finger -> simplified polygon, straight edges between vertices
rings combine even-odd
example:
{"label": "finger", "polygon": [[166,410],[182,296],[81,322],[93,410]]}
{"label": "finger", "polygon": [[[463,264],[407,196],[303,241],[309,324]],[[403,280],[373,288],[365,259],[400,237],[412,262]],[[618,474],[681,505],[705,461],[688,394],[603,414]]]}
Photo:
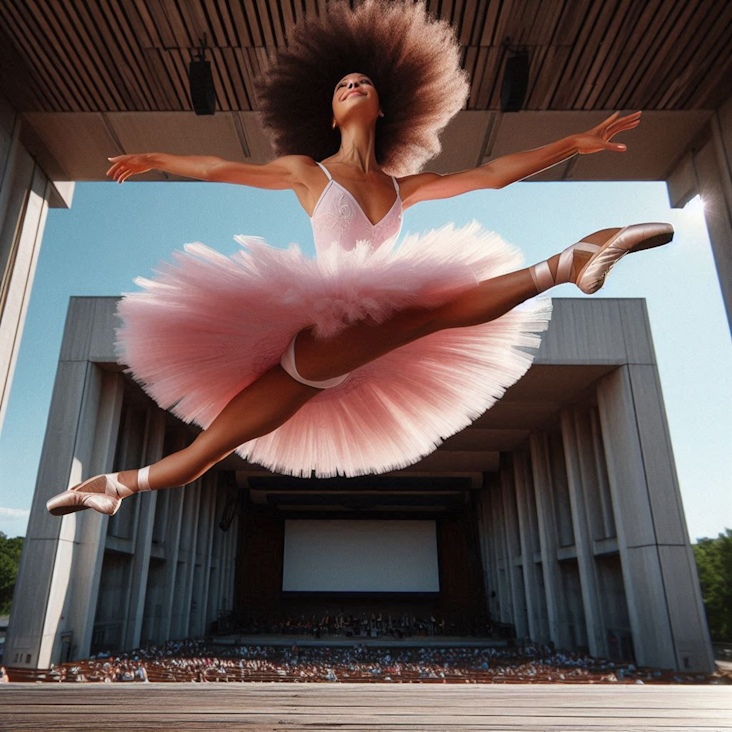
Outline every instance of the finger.
{"label": "finger", "polygon": [[120,180],[120,182],[124,182],[125,181],[133,174],[132,171],[129,171],[123,175]]}
{"label": "finger", "polygon": [[608,129],[608,131],[611,136],[619,133],[625,130],[631,129],[637,126],[640,120],[636,120],[628,122],[621,120],[619,120]]}

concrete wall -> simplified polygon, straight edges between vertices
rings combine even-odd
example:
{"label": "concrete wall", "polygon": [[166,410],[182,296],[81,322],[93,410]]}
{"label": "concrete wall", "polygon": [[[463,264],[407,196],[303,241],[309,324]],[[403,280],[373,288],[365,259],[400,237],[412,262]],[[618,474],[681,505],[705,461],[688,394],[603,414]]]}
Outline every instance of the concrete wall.
{"label": "concrete wall", "polygon": [[714,111],[708,123],[679,158],[676,164],[667,177],[670,204],[674,207],[683,207],[694,195],[700,195],[704,203],[704,213],[729,324],[732,330],[732,96],[722,106]]}
{"label": "concrete wall", "polygon": [[[519,636],[588,651],[593,655],[634,658],[637,664],[685,670],[713,671],[712,651],[676,475],[644,300],[597,298],[554,300],[554,315],[534,363],[558,370],[571,380],[572,370],[601,366],[582,399],[560,404],[547,423],[533,426],[525,443],[503,454],[499,472],[491,473],[478,502],[478,537],[491,617],[514,625]],[[71,298],[37,482],[6,641],[7,664],[42,668],[60,660],[63,635],[69,632],[72,657],[85,657],[97,650],[131,649],[144,642],[201,635],[222,610],[232,610],[238,526],[236,519],[225,533],[217,525],[228,496],[213,470],[188,486],[127,498],[112,519],[91,510],[54,518],[45,511],[47,498],[91,475],[141,466],[183,447],[189,437],[176,421],[126,382],[114,363],[113,330],[116,297]]]}
{"label": "concrete wall", "polygon": [[14,371],[18,353],[48,210],[50,206],[69,206],[74,184],[55,184],[49,180],[20,141],[21,116],[0,96],[0,433],[3,425]]}
{"label": "concrete wall", "polygon": [[640,665],[681,670],[714,671],[713,656],[692,549],[685,521],[644,300],[567,300],[555,300],[555,314],[535,363],[577,365],[603,361],[616,367],[598,380],[581,405],[567,405],[545,429],[532,431],[527,443],[507,457],[496,479],[488,481],[480,499],[479,522],[489,608],[494,618],[514,625],[518,636],[568,649],[580,649],[594,656],[625,658]]}
{"label": "concrete wall", "polygon": [[226,533],[217,528],[227,491],[218,484],[219,473],[209,472],[190,486],[128,498],[113,518],[88,510],[56,518],[46,512],[46,499],[97,473],[118,471],[146,465],[183,446],[180,428],[168,415],[125,385],[125,378],[113,362],[113,319],[115,298],[71,298],[66,322],[33,502],[16,585],[4,654],[6,665],[44,668],[60,660],[62,636],[70,633],[71,658],[85,658],[95,650],[133,648],[144,640],[162,641],[203,632],[220,610],[231,610],[237,519]]}

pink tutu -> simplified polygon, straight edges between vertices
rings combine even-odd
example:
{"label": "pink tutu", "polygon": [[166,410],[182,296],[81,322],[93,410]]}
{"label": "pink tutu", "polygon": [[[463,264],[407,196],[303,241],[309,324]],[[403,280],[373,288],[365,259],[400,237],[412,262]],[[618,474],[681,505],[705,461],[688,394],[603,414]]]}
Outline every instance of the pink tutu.
{"label": "pink tutu", "polygon": [[[123,294],[116,310],[124,325],[116,329],[118,360],[160,407],[205,429],[240,390],[277,363],[294,333],[314,323],[317,337],[329,338],[351,323],[367,316],[380,323],[401,307],[436,307],[485,279],[510,272],[523,265],[523,253],[474,221],[457,230],[452,223],[422,235],[408,234],[397,248],[395,235],[375,249],[365,239],[349,250],[333,245],[310,259],[294,243],[287,249],[272,247],[259,237],[235,236],[244,248],[228,258],[199,242],[184,244],[184,251],[173,251],[174,262],[164,262],[155,279],[135,278],[144,291]],[[443,440],[462,429],[497,401],[528,369],[551,316],[551,298],[534,297],[497,319],[481,325],[440,331],[399,348],[353,371],[341,385],[319,392],[280,428],[236,447],[238,455],[280,473],[304,477],[350,476],[404,468],[433,451]]]}

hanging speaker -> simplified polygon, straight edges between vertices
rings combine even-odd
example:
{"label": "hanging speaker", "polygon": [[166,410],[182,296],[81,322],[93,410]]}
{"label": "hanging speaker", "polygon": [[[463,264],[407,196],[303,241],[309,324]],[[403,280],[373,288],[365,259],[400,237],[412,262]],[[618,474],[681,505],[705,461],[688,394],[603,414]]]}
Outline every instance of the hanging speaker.
{"label": "hanging speaker", "polygon": [[213,115],[215,112],[215,92],[210,62],[206,60],[199,59],[190,61],[189,66],[189,85],[192,104],[196,115]]}
{"label": "hanging speaker", "polygon": [[522,110],[527,92],[529,77],[529,60],[527,51],[518,51],[507,59],[501,91],[501,112],[513,112]]}

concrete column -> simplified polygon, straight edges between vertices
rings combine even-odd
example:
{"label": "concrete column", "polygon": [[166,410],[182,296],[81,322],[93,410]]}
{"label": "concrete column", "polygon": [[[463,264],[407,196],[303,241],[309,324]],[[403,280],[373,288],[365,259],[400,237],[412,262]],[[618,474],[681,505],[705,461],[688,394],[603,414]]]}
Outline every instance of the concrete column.
{"label": "concrete column", "polygon": [[596,530],[593,534],[593,539],[598,540],[616,537],[616,530],[610,489],[598,410],[594,407],[589,410],[590,432],[593,460],[595,468],[594,474],[597,480],[597,497],[593,505],[595,512],[599,513]]}
{"label": "concrete column", "polygon": [[558,542],[554,503],[554,494],[551,475],[550,456],[547,434],[533,432],[530,436],[530,445],[537,510],[543,572],[550,640],[559,648],[569,648],[573,643],[562,621],[565,617],[562,594],[562,582],[557,556]]}
{"label": "concrete column", "polygon": [[502,498],[504,509],[506,536],[507,566],[507,574],[510,578],[510,595],[515,632],[518,637],[526,637],[528,630],[526,615],[524,593],[524,585],[519,560],[521,553],[521,542],[519,533],[516,529],[518,523],[515,491],[512,468],[503,468],[500,474]]}
{"label": "concrete column", "polygon": [[729,97],[718,109],[714,110],[707,126],[691,143],[685,155],[681,156],[678,163],[667,179],[669,197],[672,207],[683,207],[694,195],[700,195],[705,204],[704,215],[716,266],[719,283],[727,314],[729,327],[732,331],[732,97]]}
{"label": "concrete column", "polygon": [[0,433],[3,424],[29,302],[49,206],[70,206],[74,183],[60,184],[56,187],[36,164],[35,160],[20,142],[21,116],[0,97]]}
{"label": "concrete column", "polygon": [[697,574],[684,517],[657,372],[654,364],[628,364],[613,371],[598,382],[598,402],[621,559],[636,658],[639,665],[712,672],[714,664]]}
{"label": "concrete column", "polygon": [[206,594],[207,601],[206,612],[206,627],[218,619],[218,589],[221,571],[220,550],[223,536],[223,532],[218,527],[219,518],[223,503],[223,492],[217,481],[214,491],[212,526],[213,533]]}
{"label": "concrete column", "polygon": [[[152,543],[152,538],[158,491],[142,492],[133,498],[139,502],[139,507],[133,557],[128,607],[124,640],[124,649],[139,648],[143,621]],[[155,463],[163,457],[163,446],[166,416],[163,411],[152,405],[147,412],[147,433],[141,467]]]}
{"label": "concrete column", "polygon": [[510,600],[510,576],[506,554],[505,541],[505,525],[503,509],[503,504],[499,479],[495,478],[492,488],[491,500],[492,504],[492,514],[494,545],[494,553],[496,558],[497,590],[500,606],[499,621],[503,623],[512,623]]}
{"label": "concrete column", "polygon": [[48,498],[97,473],[108,472],[112,469],[122,397],[120,375],[103,371],[88,360],[91,345],[89,335],[94,326],[97,305],[90,299],[74,299],[68,311],[31,512],[22,554],[5,648],[5,659],[8,664],[44,669],[58,660],[60,632],[73,632],[72,653],[77,655],[87,649],[93,611],[97,595],[107,517],[92,511],[74,513],[61,517],[51,516],[44,507]]}
{"label": "concrete column", "polygon": [[[177,570],[181,532],[182,515],[185,487],[176,487],[169,489],[165,538],[165,576],[160,631],[160,637],[158,642],[165,642],[171,638],[172,616],[174,606],[177,575]],[[185,444],[182,438],[179,438],[173,446],[173,452],[183,448]]]}
{"label": "concrete column", "polygon": [[533,490],[528,463],[528,457],[524,452],[513,452],[514,475],[518,515],[520,544],[523,567],[524,591],[527,610],[528,636],[532,641],[541,641],[541,625],[539,617],[539,609],[536,596],[537,586],[537,573],[534,555],[531,523],[529,519],[529,512],[528,493]]}
{"label": "concrete column", "polygon": [[598,501],[598,481],[596,464],[593,459],[592,437],[587,416],[576,410],[564,409],[561,413],[561,424],[578,566],[589,650],[589,655],[607,657],[607,647],[594,556],[592,535],[590,528],[590,506]]}
{"label": "concrete column", "polygon": [[198,529],[199,513],[201,498],[203,476],[196,480],[194,484],[186,488],[187,493],[186,508],[190,507],[186,518],[188,531],[189,543],[186,548],[185,581],[183,592],[183,600],[181,608],[181,632],[184,637],[191,634],[190,627],[191,605],[192,601],[196,559],[197,542],[199,533]]}

